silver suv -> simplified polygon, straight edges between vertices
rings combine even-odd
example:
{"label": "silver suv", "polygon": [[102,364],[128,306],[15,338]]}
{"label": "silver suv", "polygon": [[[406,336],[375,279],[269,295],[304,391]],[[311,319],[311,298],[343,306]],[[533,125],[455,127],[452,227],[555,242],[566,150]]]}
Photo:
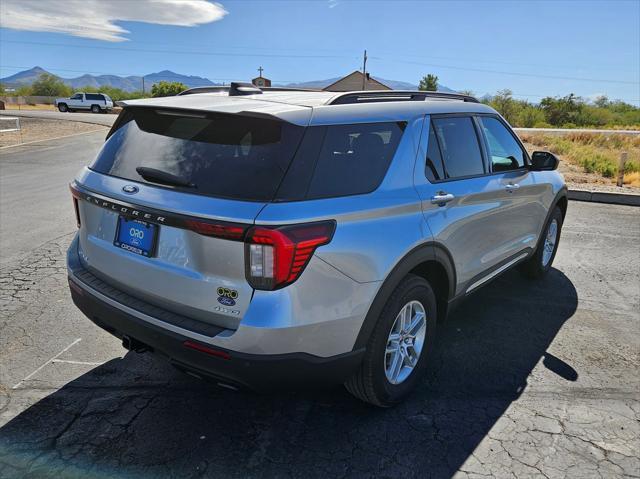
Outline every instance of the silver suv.
{"label": "silver suv", "polygon": [[351,394],[382,407],[397,403],[416,386],[428,364],[438,324],[459,301],[514,265],[533,278],[545,276],[554,259],[567,206],[566,189],[553,154],[537,151],[530,157],[508,124],[492,109],[469,96],[423,92],[324,92],[263,90],[241,83],[224,89],[188,91],[179,96],[127,102],[93,164],[79,172],[71,186],[79,230],[68,251],[69,284],[74,303],[96,324],[121,339],[126,349],[159,353],[184,372],[213,379],[221,385],[259,390],[344,383]]}

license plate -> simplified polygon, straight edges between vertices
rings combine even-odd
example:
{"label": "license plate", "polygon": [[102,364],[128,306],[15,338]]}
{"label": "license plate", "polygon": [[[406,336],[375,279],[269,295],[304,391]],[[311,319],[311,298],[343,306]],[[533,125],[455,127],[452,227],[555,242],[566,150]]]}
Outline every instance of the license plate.
{"label": "license plate", "polygon": [[122,249],[147,257],[153,256],[159,227],[155,224],[149,223],[135,219],[129,219],[119,216],[114,245]]}

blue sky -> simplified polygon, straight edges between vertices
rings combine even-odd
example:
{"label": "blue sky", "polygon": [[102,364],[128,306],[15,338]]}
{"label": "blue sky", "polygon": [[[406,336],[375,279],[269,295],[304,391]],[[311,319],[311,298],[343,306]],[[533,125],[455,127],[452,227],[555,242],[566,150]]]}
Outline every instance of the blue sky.
{"label": "blue sky", "polygon": [[[34,64],[67,78],[85,73],[145,74],[166,69],[216,80],[245,80],[254,77],[260,64],[265,68],[265,75],[277,82],[305,81],[341,76],[361,67],[363,49],[369,51],[368,69],[374,76],[417,83],[422,74],[438,74],[440,83],[454,89],[468,89],[480,95],[508,87],[518,96],[537,102],[542,96],[575,93],[586,97],[603,94],[640,105],[640,0],[622,1],[365,1],[329,0],[307,1],[220,1],[221,8],[204,4],[207,0],[190,0],[189,5],[176,0],[160,0],[164,5],[144,0],[85,0],[77,3],[73,0],[2,0],[0,39],[0,76],[7,76]],[[109,21],[117,32],[91,31]],[[73,37],[70,32],[92,38]],[[68,33],[61,27],[71,24]],[[62,30],[58,32],[26,30]]]}

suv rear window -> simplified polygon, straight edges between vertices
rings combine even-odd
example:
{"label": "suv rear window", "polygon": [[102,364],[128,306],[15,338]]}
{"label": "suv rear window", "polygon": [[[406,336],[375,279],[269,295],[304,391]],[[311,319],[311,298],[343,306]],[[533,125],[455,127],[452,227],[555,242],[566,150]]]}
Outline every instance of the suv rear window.
{"label": "suv rear window", "polygon": [[87,100],[91,100],[104,101],[104,99],[102,95],[98,94],[86,94],[86,98]]}
{"label": "suv rear window", "polygon": [[385,123],[335,125],[326,127],[311,127],[326,129],[323,141],[306,197],[307,199],[362,194],[375,190],[381,183],[397,148],[406,123],[391,122]]}
{"label": "suv rear window", "polygon": [[179,177],[196,187],[174,187],[190,193],[235,199],[255,201],[267,201],[273,198],[287,170],[302,136],[304,128],[274,120],[218,113],[207,114],[174,110],[158,110],[143,108],[128,108],[117,122],[91,168],[97,172],[135,181],[158,184],[146,181],[135,169],[142,166],[159,170]]}
{"label": "suv rear window", "polygon": [[384,178],[406,126],[406,122],[384,122],[380,123],[336,125],[308,127],[294,160],[277,194],[276,201],[290,201],[345,196],[369,193],[377,188]]}

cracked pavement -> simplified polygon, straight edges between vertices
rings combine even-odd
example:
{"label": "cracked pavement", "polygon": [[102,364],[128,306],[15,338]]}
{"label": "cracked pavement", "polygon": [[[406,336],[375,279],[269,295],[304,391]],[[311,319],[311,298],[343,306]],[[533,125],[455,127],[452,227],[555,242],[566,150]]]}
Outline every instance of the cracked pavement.
{"label": "cracked pavement", "polygon": [[[525,477],[640,477],[640,208],[571,202],[554,270],[543,282],[529,282],[513,271],[474,294],[439,330],[439,340],[427,378],[406,402],[387,411],[361,404],[342,389],[262,395],[229,391],[180,373],[157,357],[125,352],[117,340],[93,325],[73,307],[67,291],[64,253],[75,228],[67,184],[72,175],[95,154],[103,135],[93,134],[0,153],[0,237],[2,256],[0,260],[0,478],[250,477],[432,477],[436,478]],[[21,191],[33,182],[47,186]]]}

